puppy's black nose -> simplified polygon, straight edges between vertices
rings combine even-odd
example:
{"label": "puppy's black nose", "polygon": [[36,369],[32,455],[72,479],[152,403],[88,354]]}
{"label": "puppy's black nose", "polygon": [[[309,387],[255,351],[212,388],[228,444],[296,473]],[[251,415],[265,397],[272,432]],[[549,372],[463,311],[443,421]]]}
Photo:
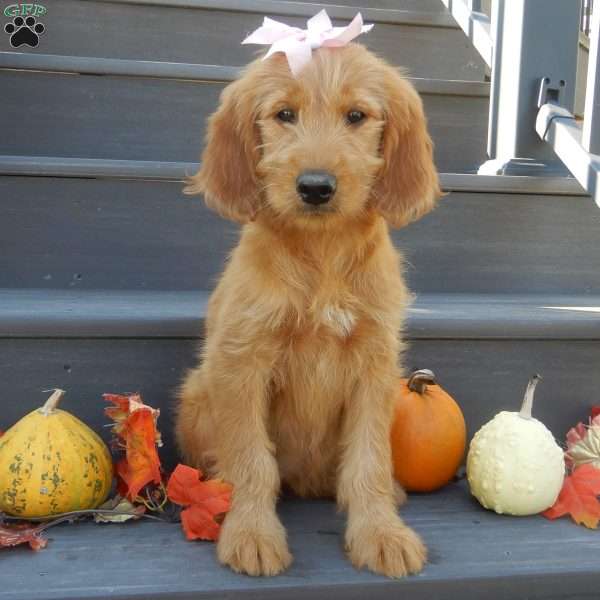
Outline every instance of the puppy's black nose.
{"label": "puppy's black nose", "polygon": [[336,177],[328,172],[320,170],[307,170],[300,174],[296,181],[296,188],[298,193],[304,202],[313,205],[319,205],[328,202],[335,192],[336,188]]}

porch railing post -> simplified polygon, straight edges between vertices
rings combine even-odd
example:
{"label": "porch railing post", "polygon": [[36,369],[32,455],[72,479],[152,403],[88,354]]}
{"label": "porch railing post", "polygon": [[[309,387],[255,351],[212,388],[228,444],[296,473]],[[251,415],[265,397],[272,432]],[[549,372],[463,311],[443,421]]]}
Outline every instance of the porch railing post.
{"label": "porch railing post", "polygon": [[501,48],[503,37],[503,30],[504,20],[500,17],[503,13],[505,0],[494,0],[492,4],[490,29],[493,43],[492,59],[491,70],[492,74],[490,90],[490,98],[488,128],[487,153],[490,160],[496,159],[499,98],[502,62],[501,59],[502,55]]}
{"label": "porch railing post", "polygon": [[580,3],[572,0],[496,0],[492,15],[492,33],[495,44],[494,48],[488,143],[489,160],[480,167],[479,174],[540,175],[563,175],[568,173],[563,164],[536,133],[535,126],[541,81],[546,78],[547,86],[562,106],[573,112],[578,43]]}
{"label": "porch railing post", "polygon": [[595,154],[600,154],[600,70],[597,70],[600,66],[600,2],[593,11],[590,32],[590,45],[589,52],[587,81],[582,138],[582,145],[586,151]]}

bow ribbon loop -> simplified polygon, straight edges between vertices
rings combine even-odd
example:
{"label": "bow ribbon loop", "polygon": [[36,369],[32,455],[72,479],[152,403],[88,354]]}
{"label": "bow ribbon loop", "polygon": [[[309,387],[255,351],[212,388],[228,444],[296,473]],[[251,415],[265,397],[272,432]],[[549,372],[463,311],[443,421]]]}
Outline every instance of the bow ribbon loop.
{"label": "bow ribbon loop", "polygon": [[263,60],[277,52],[283,52],[286,56],[292,75],[297,76],[305,65],[311,60],[312,50],[322,47],[341,47],[346,45],[360,34],[369,32],[372,28],[372,24],[364,25],[361,14],[357,14],[348,26],[342,27],[334,27],[326,11],[322,10],[307,21],[307,29],[303,30],[299,28],[290,26],[272,19],[265,17],[262,25],[243,40],[242,44],[271,45]]}

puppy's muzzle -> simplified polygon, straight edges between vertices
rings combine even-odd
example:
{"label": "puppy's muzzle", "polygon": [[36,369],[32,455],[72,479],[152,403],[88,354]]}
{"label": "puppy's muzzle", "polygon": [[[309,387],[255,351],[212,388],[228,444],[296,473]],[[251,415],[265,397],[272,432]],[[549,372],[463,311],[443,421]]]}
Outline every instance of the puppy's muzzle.
{"label": "puppy's muzzle", "polygon": [[296,184],[297,191],[303,202],[315,206],[327,203],[331,199],[335,192],[336,188],[336,177],[326,171],[318,170],[308,170],[303,172],[297,177]]}

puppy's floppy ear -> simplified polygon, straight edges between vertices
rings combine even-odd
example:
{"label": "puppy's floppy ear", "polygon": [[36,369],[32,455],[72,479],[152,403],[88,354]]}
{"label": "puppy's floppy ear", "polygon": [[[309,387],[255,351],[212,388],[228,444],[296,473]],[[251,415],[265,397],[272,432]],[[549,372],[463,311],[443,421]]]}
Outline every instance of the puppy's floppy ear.
{"label": "puppy's floppy ear", "polygon": [[401,227],[419,218],[431,210],[441,195],[437,173],[433,160],[433,145],[428,132],[421,99],[411,84],[400,76],[394,68],[387,67],[385,87],[385,99],[386,103],[385,120],[382,142],[382,154],[384,165],[374,186],[373,203],[393,227]]}
{"label": "puppy's floppy ear", "polygon": [[259,188],[256,173],[256,166],[259,159],[259,135],[256,123],[254,90],[250,75],[246,74],[227,86],[222,92],[218,109],[208,120],[206,142],[200,170],[196,175],[188,178],[184,193],[190,194],[203,193],[207,206],[225,217],[242,223],[252,220],[257,212],[260,200]]}

